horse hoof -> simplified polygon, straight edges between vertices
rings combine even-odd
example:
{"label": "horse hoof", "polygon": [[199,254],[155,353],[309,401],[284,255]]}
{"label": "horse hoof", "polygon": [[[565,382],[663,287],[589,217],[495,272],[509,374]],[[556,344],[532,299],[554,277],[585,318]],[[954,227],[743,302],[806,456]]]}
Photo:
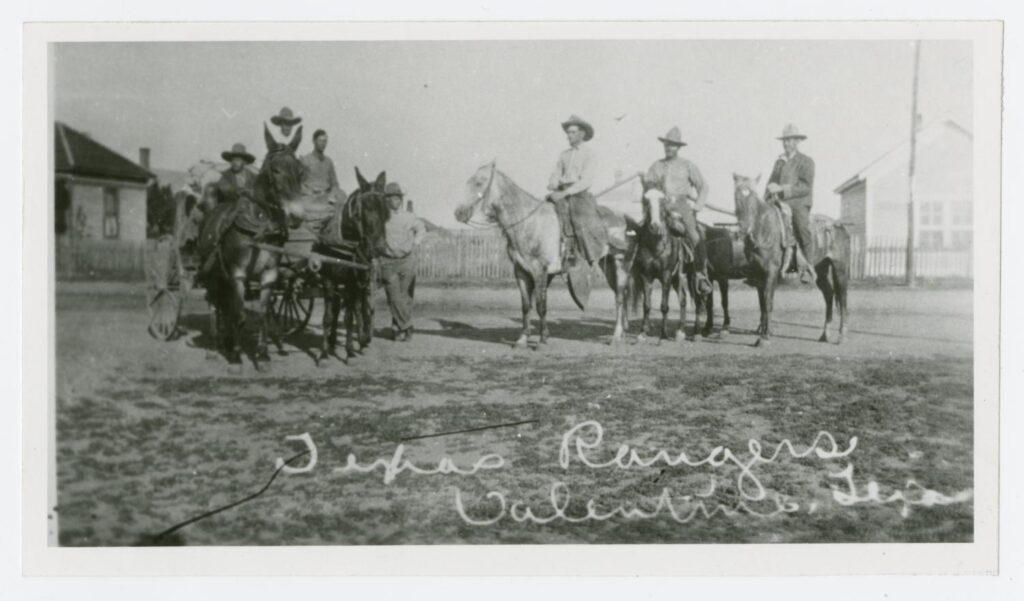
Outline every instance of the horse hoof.
{"label": "horse hoof", "polygon": [[257,361],[254,366],[256,371],[260,373],[267,373],[271,371],[271,364],[267,362]]}
{"label": "horse hoof", "polygon": [[730,330],[727,328],[722,328],[719,332],[719,338],[726,338],[730,335]]}
{"label": "horse hoof", "polygon": [[758,348],[767,348],[770,344],[769,338],[759,337],[755,343],[754,346]]}
{"label": "horse hoof", "polygon": [[706,328],[701,331],[701,335],[706,338],[710,338],[713,334],[713,329],[711,328]]}
{"label": "horse hoof", "polygon": [[239,363],[228,364],[227,372],[232,375],[242,375],[242,365]]}
{"label": "horse hoof", "polygon": [[523,349],[528,348],[528,339],[525,337],[521,337],[514,343],[513,347],[517,349]]}
{"label": "horse hoof", "polygon": [[215,351],[206,351],[205,356],[205,361],[217,361],[219,358],[219,354]]}
{"label": "horse hoof", "polygon": [[647,335],[640,333],[642,334],[637,335],[636,340],[639,343],[645,343],[647,339]]}
{"label": "horse hoof", "polygon": [[685,342],[687,341],[685,333],[680,331],[676,333],[675,337],[675,341],[680,343]]}
{"label": "horse hoof", "polygon": [[818,341],[822,343],[828,343],[830,342],[829,337],[827,332],[823,332],[819,338]]}

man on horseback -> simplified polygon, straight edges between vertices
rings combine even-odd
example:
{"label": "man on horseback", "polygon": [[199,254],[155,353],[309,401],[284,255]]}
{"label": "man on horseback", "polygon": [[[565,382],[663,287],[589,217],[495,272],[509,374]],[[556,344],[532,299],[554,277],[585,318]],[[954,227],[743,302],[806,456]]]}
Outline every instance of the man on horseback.
{"label": "man on horseback", "polygon": [[[809,283],[815,280],[815,273],[807,259],[810,255],[812,241],[810,223],[810,212],[813,200],[814,162],[810,157],[798,151],[799,142],[806,138],[794,124],[788,124],[779,138],[783,143],[784,153],[776,160],[766,188],[766,198],[777,202],[784,201],[792,213],[792,226],[797,242],[796,257],[802,283]],[[784,272],[789,265],[783,265]]]}
{"label": "man on horseback", "polygon": [[246,151],[245,145],[236,142],[229,151],[222,152],[221,157],[230,164],[229,169],[223,172],[220,179],[215,185],[216,199],[218,203],[233,202],[242,194],[251,194],[255,183],[255,175],[246,167],[255,161],[255,157]]}
{"label": "man on horseback", "polygon": [[703,208],[708,192],[708,187],[698,167],[690,161],[679,156],[679,149],[687,144],[683,141],[678,127],[672,127],[665,137],[657,138],[663,143],[665,157],[654,162],[644,176],[644,189],[658,189],[665,195],[667,202],[667,213],[666,224],[672,232],[686,241],[692,255],[695,268],[697,290],[700,295],[711,291],[711,286],[707,275],[706,254],[696,219],[696,212]]}
{"label": "man on horseback", "polygon": [[296,116],[290,108],[282,107],[277,115],[272,116],[269,120],[269,124],[264,121],[264,129],[265,137],[269,151],[291,147],[296,149],[301,141],[302,135],[301,117]]}
{"label": "man on horseback", "polygon": [[563,263],[570,267],[575,267],[577,251],[581,253],[590,265],[599,258],[606,243],[607,233],[598,212],[596,202],[589,190],[594,180],[596,165],[592,150],[584,143],[593,138],[594,131],[591,125],[574,114],[561,124],[571,147],[559,155],[549,181],[547,198],[554,204],[560,219],[565,250]]}

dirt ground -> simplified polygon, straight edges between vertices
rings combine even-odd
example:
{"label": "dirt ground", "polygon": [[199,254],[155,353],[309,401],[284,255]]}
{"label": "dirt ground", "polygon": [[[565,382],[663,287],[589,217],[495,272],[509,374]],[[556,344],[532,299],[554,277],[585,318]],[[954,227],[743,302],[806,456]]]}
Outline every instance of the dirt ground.
{"label": "dirt ground", "polygon": [[[241,375],[228,375],[223,358],[208,360],[204,302],[190,297],[183,313],[184,336],[168,343],[147,336],[143,287],[131,284],[61,283],[57,287],[58,519],[62,545],[131,545],[193,516],[242,498],[266,485],[278,457],[290,457],[306,446],[287,437],[307,433],[317,448],[317,462],[309,472],[280,475],[262,496],[163,537],[160,544],[358,544],[927,541],[966,541],[972,538],[972,290],[857,288],[851,291],[851,335],[843,345],[818,343],[824,311],[820,293],[812,287],[786,286],[777,294],[774,343],[767,349],[752,347],[757,316],[755,292],[736,282],[732,287],[732,335],[682,343],[635,340],[636,323],[627,345],[610,346],[614,300],[608,290],[596,290],[585,314],[574,307],[563,287],[550,296],[551,343],[526,350],[510,348],[519,332],[518,292],[509,287],[418,286],[413,341],[401,344],[382,337],[390,320],[382,292],[377,294],[377,338],[361,357],[315,365],[319,314],[307,331],[288,340],[269,373],[257,373],[249,362]],[[651,465],[613,466],[620,445],[627,445]],[[407,438],[524,421],[530,423],[403,441]],[[402,459],[424,471],[443,469],[476,473],[416,474]],[[762,460],[751,463],[751,440],[760,441]]]}

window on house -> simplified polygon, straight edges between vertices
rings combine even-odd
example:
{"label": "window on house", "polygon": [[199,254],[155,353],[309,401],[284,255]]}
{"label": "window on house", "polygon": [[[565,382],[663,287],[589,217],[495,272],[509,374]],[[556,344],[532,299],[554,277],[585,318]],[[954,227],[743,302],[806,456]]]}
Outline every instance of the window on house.
{"label": "window on house", "polygon": [[918,237],[918,246],[922,249],[939,249],[943,248],[944,243],[942,231],[931,230],[929,231],[921,231]]}
{"label": "window on house", "polygon": [[952,220],[954,226],[971,226],[973,221],[972,206],[970,203],[962,202],[953,205]]}
{"label": "window on house", "polygon": [[954,248],[961,249],[968,249],[972,246],[973,240],[972,231],[964,230],[951,232],[951,244]]}
{"label": "window on house", "polygon": [[943,204],[935,202],[926,202],[921,204],[920,209],[920,225],[924,227],[930,226],[937,227],[943,225]]}
{"label": "window on house", "polygon": [[118,188],[108,187],[103,189],[103,232],[105,238],[119,238],[119,197]]}

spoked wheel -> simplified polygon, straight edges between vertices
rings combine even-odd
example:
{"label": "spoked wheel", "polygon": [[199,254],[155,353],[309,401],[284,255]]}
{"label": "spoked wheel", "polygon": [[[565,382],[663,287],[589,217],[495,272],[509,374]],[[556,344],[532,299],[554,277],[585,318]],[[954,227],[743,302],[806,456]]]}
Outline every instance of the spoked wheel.
{"label": "spoked wheel", "polygon": [[189,287],[189,281],[183,275],[178,249],[172,238],[166,237],[159,240],[150,257],[148,273],[147,309],[150,317],[148,328],[150,335],[159,340],[166,341],[173,339],[179,332],[178,326],[184,297]]}
{"label": "spoked wheel", "polygon": [[276,289],[272,292],[270,313],[280,336],[287,337],[302,331],[307,325],[311,317],[315,299],[305,280],[300,276],[294,276],[288,280],[283,288]]}

